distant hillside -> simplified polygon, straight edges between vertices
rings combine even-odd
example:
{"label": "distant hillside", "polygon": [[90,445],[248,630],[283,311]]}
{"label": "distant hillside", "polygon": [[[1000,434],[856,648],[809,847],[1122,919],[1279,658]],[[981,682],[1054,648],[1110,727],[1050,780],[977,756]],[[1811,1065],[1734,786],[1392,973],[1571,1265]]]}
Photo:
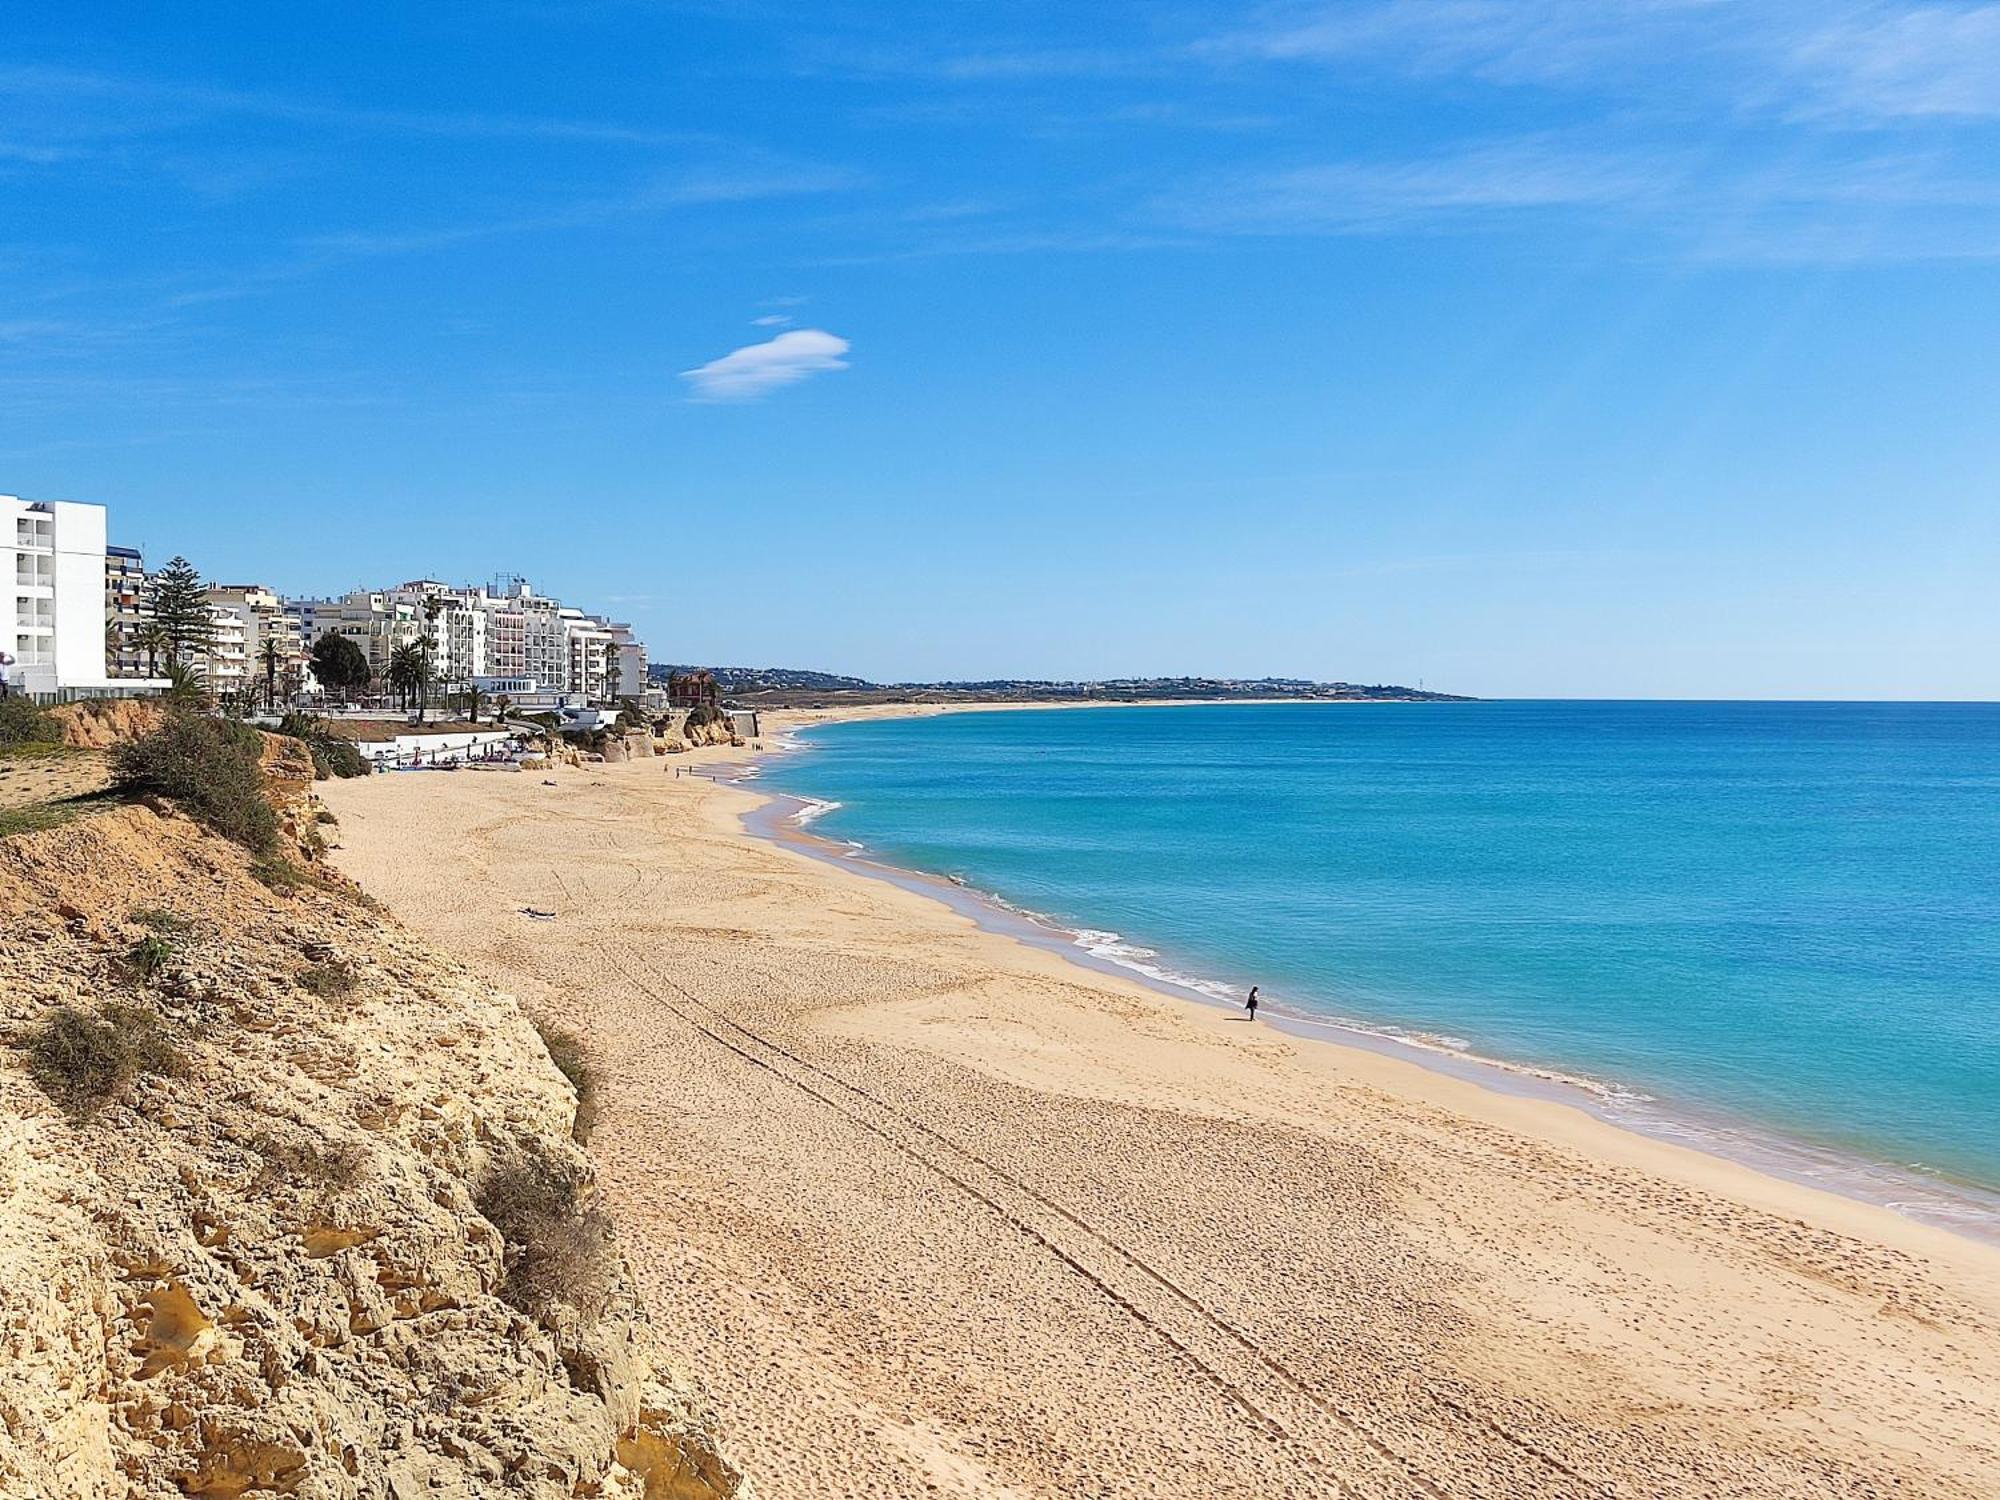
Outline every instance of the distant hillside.
{"label": "distant hillside", "polygon": [[[726,697],[734,701],[772,706],[869,702],[928,701],[1072,701],[1080,699],[1127,701],[1164,698],[1205,700],[1276,699],[1351,701],[1469,701],[1460,696],[1395,685],[1324,682],[1287,678],[1225,679],[1197,677],[1126,678],[1085,681],[1022,679],[928,682],[876,683],[860,678],[797,668],[709,667]],[[670,673],[693,669],[682,665],[652,664],[651,679],[662,683]]]}
{"label": "distant hillside", "polygon": [[[795,668],[708,667],[725,694],[799,690],[810,691],[879,691],[878,685],[859,678]],[[688,665],[652,663],[649,667],[649,680],[662,684],[671,673],[699,670]]]}

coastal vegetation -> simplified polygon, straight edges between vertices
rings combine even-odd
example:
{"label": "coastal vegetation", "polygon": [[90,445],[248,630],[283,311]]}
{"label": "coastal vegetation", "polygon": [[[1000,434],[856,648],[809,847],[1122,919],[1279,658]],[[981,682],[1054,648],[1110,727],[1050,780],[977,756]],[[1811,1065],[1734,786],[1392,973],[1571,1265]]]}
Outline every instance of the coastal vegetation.
{"label": "coastal vegetation", "polygon": [[182,1058],[155,1013],[141,1006],[118,1001],[93,1014],[70,1005],[57,1006],[30,1032],[25,1049],[30,1075],[50,1098],[73,1114],[88,1118],[121,1096],[140,1074],[173,1075],[182,1071]]}
{"label": "coastal vegetation", "polygon": [[576,1160],[543,1150],[529,1150],[491,1171],[478,1187],[475,1201],[481,1215],[501,1233],[506,1245],[499,1296],[511,1306],[536,1318],[545,1318],[558,1303],[567,1304],[589,1321],[601,1315],[608,1299],[614,1267],[610,1220]]}
{"label": "coastal vegetation", "polygon": [[306,745],[312,759],[316,778],[322,780],[369,775],[369,763],[354,743],[335,734],[323,717],[294,710],[283,714],[276,732],[299,740]]}
{"label": "coastal vegetation", "polygon": [[61,739],[54,718],[25,697],[9,696],[0,699],[0,749],[11,749],[18,746],[55,744]]}
{"label": "coastal vegetation", "polygon": [[258,853],[270,853],[277,844],[278,818],[264,794],[260,738],[255,729],[179,708],[168,712],[156,731],[112,749],[113,787],[127,794],[166,797],[216,831]]}

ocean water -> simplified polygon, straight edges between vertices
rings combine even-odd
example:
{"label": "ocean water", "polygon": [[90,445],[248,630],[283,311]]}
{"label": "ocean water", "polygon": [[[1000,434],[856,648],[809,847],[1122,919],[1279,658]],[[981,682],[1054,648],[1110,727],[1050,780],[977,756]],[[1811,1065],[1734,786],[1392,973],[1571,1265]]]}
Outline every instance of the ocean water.
{"label": "ocean water", "polygon": [[1589,1080],[1609,1103],[1768,1132],[1808,1148],[2000,1189],[2000,705],[1491,702],[1411,705],[1262,705],[1007,712],[832,725],[810,732],[810,752],[777,760],[764,782],[814,802],[812,831],[907,868],[947,876],[1068,929],[1091,951],[1228,997],[1255,981],[1273,1006]]}

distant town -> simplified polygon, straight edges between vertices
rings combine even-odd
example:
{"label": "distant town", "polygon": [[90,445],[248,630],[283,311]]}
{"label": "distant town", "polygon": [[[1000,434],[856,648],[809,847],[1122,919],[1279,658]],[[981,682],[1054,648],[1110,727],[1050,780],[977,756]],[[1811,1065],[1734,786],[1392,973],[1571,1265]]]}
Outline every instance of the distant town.
{"label": "distant town", "polygon": [[304,702],[423,710],[429,702],[479,706],[481,699],[526,713],[583,705],[666,699],[649,681],[645,648],[630,625],[536,592],[525,579],[509,575],[475,587],[422,578],[322,598],[288,594],[264,582],[209,581],[183,556],[152,563],[135,549],[112,544],[104,505],[0,496],[0,546],[9,553],[15,623],[11,639],[0,635],[0,677],[8,691],[49,703],[166,692],[178,678],[197,677],[204,692],[227,708],[275,710]]}
{"label": "distant town", "polygon": [[480,710],[570,717],[599,705],[651,714],[697,706],[810,707],[902,702],[1236,699],[1448,701],[1453,695],[1400,686],[1278,678],[1146,677],[1083,681],[1025,679],[884,683],[812,670],[653,664],[631,625],[536,591],[525,578],[508,574],[474,586],[423,577],[324,597],[288,594],[266,582],[209,580],[183,555],[156,562],[111,541],[106,506],[0,495],[0,544],[10,555],[15,623],[11,639],[0,634],[0,686],[41,703],[146,696],[191,684],[227,711],[276,713],[302,706],[324,711],[424,713],[432,705],[479,720]]}

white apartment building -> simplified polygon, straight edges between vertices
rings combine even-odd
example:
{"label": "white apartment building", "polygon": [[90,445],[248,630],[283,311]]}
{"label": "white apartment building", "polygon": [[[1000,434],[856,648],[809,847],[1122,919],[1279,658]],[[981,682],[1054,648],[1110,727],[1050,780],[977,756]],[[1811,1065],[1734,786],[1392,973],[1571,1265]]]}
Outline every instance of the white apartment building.
{"label": "white apartment building", "polygon": [[330,629],[357,639],[379,677],[396,645],[428,637],[435,681],[444,690],[475,683],[490,693],[494,683],[532,684],[534,695],[598,703],[645,692],[646,652],[629,625],[615,624],[535,592],[525,580],[513,576],[482,587],[453,587],[432,579],[415,579],[380,592],[357,591],[338,599],[287,599],[282,608],[294,625],[302,652]]}
{"label": "white apartment building", "polygon": [[141,553],[136,549],[108,544],[106,551],[105,603],[107,666],[109,676],[119,679],[145,678],[158,667],[157,652],[151,661],[140,642],[141,633],[152,621],[151,585]]}
{"label": "white apartment building", "polygon": [[266,586],[217,584],[207,587],[207,597],[217,625],[216,645],[207,655],[207,672],[210,689],[219,692],[250,688],[255,695],[266,688],[265,643],[275,643],[278,651],[277,684],[280,692],[304,670],[298,633],[282,599]]}
{"label": "white apartment building", "polygon": [[387,591],[357,590],[335,598],[287,598],[282,603],[282,611],[292,623],[300,652],[308,654],[322,634],[341,634],[356,642],[377,679],[386,676],[390,657],[397,646],[420,637],[420,614],[408,604],[396,602]]}
{"label": "white apartment building", "polygon": [[63,501],[39,502],[0,495],[0,588],[5,607],[0,616],[0,677],[10,690],[48,699],[107,692],[106,512],[103,506]]}

